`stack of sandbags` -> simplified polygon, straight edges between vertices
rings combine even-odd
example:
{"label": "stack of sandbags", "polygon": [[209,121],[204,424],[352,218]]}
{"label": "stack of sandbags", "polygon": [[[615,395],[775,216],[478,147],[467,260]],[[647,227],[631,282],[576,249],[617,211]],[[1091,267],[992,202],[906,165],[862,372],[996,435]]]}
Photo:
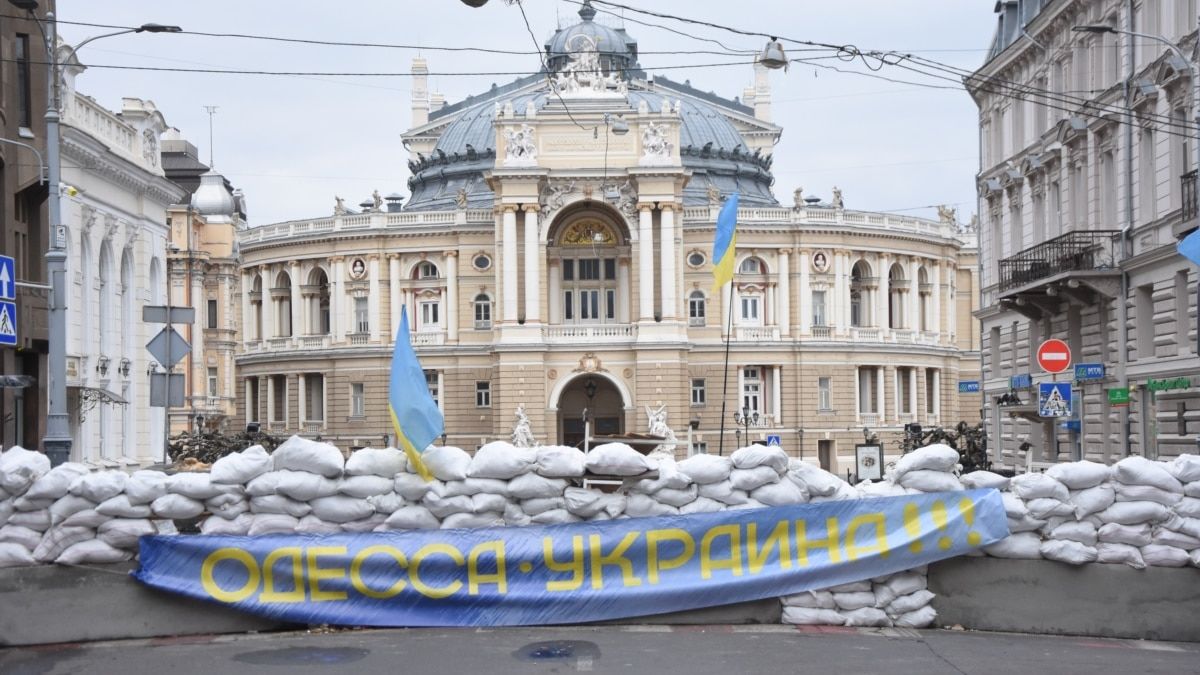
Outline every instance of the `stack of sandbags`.
{"label": "stack of sandbags", "polygon": [[782,598],[784,623],[800,625],[842,625],[866,627],[897,627],[923,628],[932,625],[936,618],[936,613],[931,604],[935,594],[927,590],[927,575],[924,567],[875,579],[840,585],[824,590],[806,592]]}
{"label": "stack of sandbags", "polygon": [[[1174,509],[1184,499],[1183,483],[1173,475],[1170,464],[1136,456],[1123,459],[1112,466],[1112,485],[1115,495],[1115,502],[1096,516],[1105,523],[1141,529],[1149,525],[1150,541],[1138,537],[1140,556],[1146,565],[1178,567],[1190,564],[1189,551],[1200,549],[1200,520],[1177,514]],[[1134,534],[1126,529],[1121,535],[1131,539]],[[1111,527],[1109,535],[1113,536],[1116,527]]]}
{"label": "stack of sandbags", "polygon": [[891,482],[912,491],[924,493],[959,491],[963,489],[963,485],[955,474],[960,458],[958,451],[944,444],[933,444],[913,451],[901,457],[886,477]]}
{"label": "stack of sandbags", "polygon": [[[42,535],[52,525],[48,508],[68,491],[66,487],[78,476],[69,469],[57,473],[47,482],[42,482],[51,472],[49,459],[43,454],[16,446],[0,454],[0,568],[37,564],[33,554],[39,543]],[[39,481],[43,484],[31,495],[27,494]]]}

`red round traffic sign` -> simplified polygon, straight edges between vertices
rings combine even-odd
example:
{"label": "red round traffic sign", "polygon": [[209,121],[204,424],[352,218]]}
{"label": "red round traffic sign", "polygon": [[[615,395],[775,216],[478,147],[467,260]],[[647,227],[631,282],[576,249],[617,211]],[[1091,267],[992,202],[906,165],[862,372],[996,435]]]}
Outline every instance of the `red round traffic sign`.
{"label": "red round traffic sign", "polygon": [[1061,373],[1071,367],[1071,352],[1069,346],[1063,341],[1059,339],[1048,339],[1039,346],[1036,356],[1039,366],[1048,373]]}

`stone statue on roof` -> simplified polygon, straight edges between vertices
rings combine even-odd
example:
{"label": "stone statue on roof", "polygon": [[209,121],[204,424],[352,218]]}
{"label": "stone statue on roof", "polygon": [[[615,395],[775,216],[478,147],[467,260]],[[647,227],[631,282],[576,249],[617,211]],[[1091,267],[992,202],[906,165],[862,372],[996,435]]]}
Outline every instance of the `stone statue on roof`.
{"label": "stone statue on roof", "polygon": [[642,127],[642,138],[643,154],[641,164],[661,164],[670,162],[674,147],[673,143],[669,139],[669,132],[666,126],[658,123],[650,122]]}
{"label": "stone statue on roof", "polygon": [[379,212],[382,210],[383,200],[378,190],[376,188],[372,193],[372,199],[373,205],[372,207],[375,212]]}
{"label": "stone statue on roof", "polygon": [[805,204],[802,187],[797,187],[793,193],[794,205],[796,209],[804,208]]}
{"label": "stone statue on roof", "polygon": [[719,206],[721,203],[721,190],[714,184],[710,183],[707,189],[707,197],[708,201],[711,206]]}
{"label": "stone statue on roof", "polygon": [[466,209],[468,202],[468,193],[465,187],[460,187],[455,196],[455,204],[458,209]]}
{"label": "stone statue on roof", "polygon": [[832,206],[836,209],[844,209],[844,202],[841,189],[836,186],[834,186],[832,190]]}
{"label": "stone statue on roof", "polygon": [[344,199],[339,196],[335,196],[335,200],[334,215],[339,216],[346,215],[347,211],[344,203]]}
{"label": "stone statue on roof", "polygon": [[955,225],[957,221],[956,209],[948,205],[938,205],[937,208],[938,217],[941,222],[946,224]]}

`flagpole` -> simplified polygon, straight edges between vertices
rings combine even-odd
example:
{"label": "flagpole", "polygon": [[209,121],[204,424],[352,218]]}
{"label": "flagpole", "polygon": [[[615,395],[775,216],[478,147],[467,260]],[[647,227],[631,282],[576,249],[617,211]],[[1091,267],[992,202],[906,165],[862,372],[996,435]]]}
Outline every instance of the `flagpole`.
{"label": "flagpole", "polygon": [[724,434],[725,430],[727,397],[728,377],[729,373],[728,368],[730,349],[732,334],[732,320],[735,309],[734,302],[734,286],[732,280],[730,280],[729,301],[729,312],[727,318],[727,328],[725,340],[724,367],[724,379],[721,399],[722,403],[720,419],[719,452],[719,456],[723,456]]}

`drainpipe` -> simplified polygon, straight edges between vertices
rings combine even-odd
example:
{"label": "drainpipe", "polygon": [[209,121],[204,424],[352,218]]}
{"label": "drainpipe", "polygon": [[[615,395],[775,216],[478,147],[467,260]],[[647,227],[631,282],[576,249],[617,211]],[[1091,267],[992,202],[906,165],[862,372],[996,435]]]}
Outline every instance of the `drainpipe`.
{"label": "drainpipe", "polygon": [[[1119,346],[1118,353],[1118,379],[1120,387],[1125,388],[1129,386],[1127,373],[1128,359],[1128,309],[1127,304],[1129,281],[1125,263],[1130,254],[1131,234],[1134,224],[1133,197],[1133,167],[1132,154],[1133,132],[1132,125],[1126,125],[1125,133],[1126,137],[1126,221],[1120,236],[1120,258],[1118,265],[1120,272],[1120,296],[1117,301]],[[1132,87],[1135,66],[1133,41],[1131,36],[1125,36],[1127,77],[1125,83],[1125,109],[1131,109],[1133,96]],[[1122,456],[1127,457],[1132,453],[1130,405],[1122,406],[1120,414],[1122,427],[1125,431],[1121,435],[1123,439]],[[1124,4],[1130,31],[1137,29],[1133,24],[1133,0],[1126,0]]]}

